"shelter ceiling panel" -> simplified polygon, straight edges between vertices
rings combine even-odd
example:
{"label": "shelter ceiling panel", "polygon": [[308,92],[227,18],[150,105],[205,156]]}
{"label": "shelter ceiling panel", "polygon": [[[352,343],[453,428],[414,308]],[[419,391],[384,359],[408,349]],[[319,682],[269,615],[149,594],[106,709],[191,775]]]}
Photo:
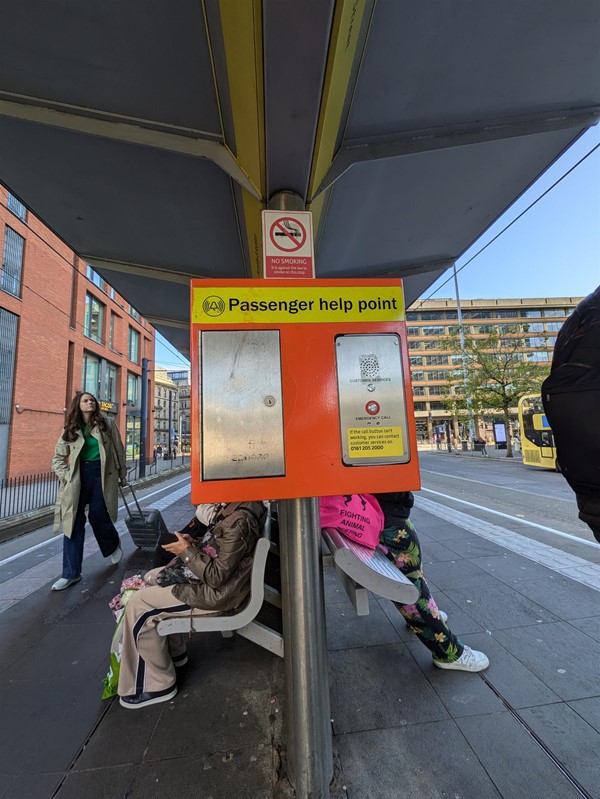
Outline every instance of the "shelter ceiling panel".
{"label": "shelter ceiling panel", "polygon": [[597,0],[527,0],[510,0],[500,3],[465,0],[449,3],[410,3],[405,0],[380,0],[376,5],[371,29],[346,132],[346,139],[363,138],[460,124],[476,120],[487,120],[596,105],[600,97],[600,19]]}
{"label": "shelter ceiling panel", "polygon": [[572,140],[574,131],[564,131],[529,137],[517,138],[424,153],[417,155],[358,164],[342,176],[334,185],[317,256],[317,276],[321,278],[372,276],[394,273],[401,276],[420,264],[453,261],[497,218]]}
{"label": "shelter ceiling panel", "polygon": [[[0,117],[0,174],[6,185],[77,252],[91,254],[101,258],[190,273],[195,276],[245,277],[245,273],[230,178],[210,161],[73,133]],[[143,312],[140,302],[131,300]]]}
{"label": "shelter ceiling panel", "polygon": [[[99,270],[104,278],[129,302],[145,317],[154,324],[153,319],[171,320],[175,323],[189,324],[190,314],[190,288],[189,283],[179,283],[166,280],[156,279],[104,268]],[[189,328],[185,332],[189,338]]]}
{"label": "shelter ceiling panel", "polygon": [[196,0],[178,0],[175,4],[159,0],[104,0],[100,2],[49,2],[45,0],[20,0],[14,3],[3,3],[0,31],[0,90],[120,114],[208,131],[221,134],[208,45],[201,3]]}
{"label": "shelter ceiling panel", "polygon": [[294,0],[266,0],[264,20],[265,94],[265,113],[267,140],[267,197],[282,189],[293,190],[302,197],[306,197],[316,130],[322,95],[322,89],[334,2],[330,0],[303,0],[302,4]]}

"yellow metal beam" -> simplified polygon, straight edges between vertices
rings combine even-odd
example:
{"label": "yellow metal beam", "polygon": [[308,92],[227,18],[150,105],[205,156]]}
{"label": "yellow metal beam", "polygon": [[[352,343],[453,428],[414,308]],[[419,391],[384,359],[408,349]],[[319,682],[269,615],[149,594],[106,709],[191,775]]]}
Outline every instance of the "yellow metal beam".
{"label": "yellow metal beam", "polygon": [[262,241],[261,212],[264,207],[266,177],[265,162],[265,139],[262,16],[262,0],[241,1],[221,0],[219,8],[229,90],[229,101],[236,143],[226,143],[235,150],[235,157],[242,171],[249,176],[253,186],[258,187],[260,192],[260,200],[242,187],[242,215],[248,243],[251,277],[256,278],[262,277]]}
{"label": "yellow metal beam", "polygon": [[[322,101],[318,124],[308,193],[309,203],[330,168],[340,142],[342,129],[345,127],[350,98],[354,90],[354,81],[357,71],[356,64],[362,57],[364,42],[363,29],[373,10],[375,0],[338,0],[335,7],[331,40],[326,69]],[[317,237],[326,204],[323,193],[309,206],[313,214],[313,226]]]}

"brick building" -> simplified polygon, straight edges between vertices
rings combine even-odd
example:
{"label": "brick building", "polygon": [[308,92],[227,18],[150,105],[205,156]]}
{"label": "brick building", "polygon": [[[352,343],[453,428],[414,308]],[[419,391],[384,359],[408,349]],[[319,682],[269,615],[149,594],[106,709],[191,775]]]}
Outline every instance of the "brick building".
{"label": "brick building", "polygon": [[[137,312],[15,198],[0,186],[0,249],[2,256],[0,275],[0,479],[46,472],[50,469],[50,460],[64,421],[64,412],[76,390],[83,389],[93,392],[101,402],[103,410],[117,422],[130,459],[139,454],[142,358],[154,359],[154,330]],[[149,374],[148,398],[154,397],[153,375]],[[152,442],[152,432],[149,428],[148,442]]]}
{"label": "brick building", "polygon": [[167,370],[158,368],[154,372],[155,387],[154,392],[154,447],[160,448],[160,454],[170,453],[173,446],[175,437],[179,428],[179,397],[177,384],[167,376]]}

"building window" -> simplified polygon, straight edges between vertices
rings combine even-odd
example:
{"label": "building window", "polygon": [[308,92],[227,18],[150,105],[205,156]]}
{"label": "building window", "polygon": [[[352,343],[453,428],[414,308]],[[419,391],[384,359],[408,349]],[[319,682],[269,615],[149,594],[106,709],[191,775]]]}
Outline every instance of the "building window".
{"label": "building window", "polygon": [[140,317],[139,313],[133,306],[129,305],[128,307],[128,311],[130,316],[137,321],[139,321]]}
{"label": "building window", "polygon": [[140,405],[140,396],[141,378],[138,376],[128,372],[127,379],[127,405],[137,407]]}
{"label": "building window", "polygon": [[558,332],[561,328],[563,324],[562,322],[546,322],[545,325],[546,331],[551,332]]}
{"label": "building window", "polygon": [[422,328],[422,335],[427,336],[444,336],[446,331],[444,326],[426,326]]}
{"label": "building window", "polygon": [[564,317],[570,313],[566,311],[562,308],[546,308],[542,310],[542,315],[545,317]]}
{"label": "building window", "polygon": [[421,412],[426,410],[426,403],[424,402],[415,402],[414,405],[414,410],[415,412],[420,411],[422,411]]}
{"label": "building window", "polygon": [[425,396],[426,394],[426,387],[422,386],[413,386],[413,395],[416,396]]}
{"label": "building window", "polygon": [[412,374],[412,380],[415,381],[420,381],[424,380],[424,372],[422,371],[413,371]]}
{"label": "building window", "polygon": [[96,342],[103,343],[103,338],[104,306],[92,295],[86,293],[85,303],[84,334]]}
{"label": "building window", "polygon": [[116,314],[111,312],[109,326],[109,346],[111,350],[115,350],[115,324]]}
{"label": "building window", "polygon": [[442,365],[447,365],[450,358],[446,355],[437,355],[433,356],[425,356],[425,365],[435,365],[437,366]]}
{"label": "building window", "polygon": [[[13,391],[14,370],[18,321],[18,316],[0,307],[0,424],[9,424],[11,416]],[[0,477],[4,476],[4,464],[0,454]]]}
{"label": "building window", "polygon": [[412,356],[411,354],[410,358],[410,362],[411,366],[419,366],[423,365],[423,356]]}
{"label": "building window", "polygon": [[408,345],[409,350],[415,350],[422,349],[423,341],[409,340]]}
{"label": "building window", "polygon": [[4,246],[2,264],[2,272],[0,282],[0,288],[4,291],[16,297],[20,297],[24,246],[24,238],[7,226],[5,232]]}
{"label": "building window", "polygon": [[101,360],[91,354],[84,352],[83,358],[82,381],[82,390],[90,393],[99,398],[101,395],[100,377],[101,371]]}
{"label": "building window", "polygon": [[446,380],[449,376],[449,372],[445,370],[432,370],[427,373],[427,380]]}
{"label": "building window", "polygon": [[407,335],[412,336],[418,336],[420,333],[420,328],[417,326],[411,326],[407,327]]}
{"label": "building window", "polygon": [[128,349],[128,356],[129,360],[135,363],[139,363],[139,350],[140,336],[139,332],[130,327],[129,326]]}
{"label": "building window", "polygon": [[116,403],[117,399],[117,367],[111,364],[106,363],[104,375],[104,386],[102,396],[103,399],[110,402]]}
{"label": "building window", "polygon": [[8,191],[7,204],[7,209],[23,221],[26,221],[27,215],[27,210],[24,204],[23,204],[15,197]]}

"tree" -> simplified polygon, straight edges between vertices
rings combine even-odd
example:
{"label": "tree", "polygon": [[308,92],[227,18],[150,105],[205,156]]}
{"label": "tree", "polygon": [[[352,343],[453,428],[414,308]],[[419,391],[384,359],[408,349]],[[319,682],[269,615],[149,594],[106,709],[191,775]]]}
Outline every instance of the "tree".
{"label": "tree", "polygon": [[483,409],[498,410],[502,412],[507,436],[507,457],[513,457],[510,429],[510,409],[516,406],[521,396],[538,392],[547,372],[542,363],[528,361],[525,352],[530,343],[523,337],[528,331],[528,325],[523,325],[517,334],[505,335],[495,329],[479,338],[459,330],[449,338],[442,341],[440,347],[460,353],[462,366],[456,369],[453,378],[455,407],[467,408],[470,400],[472,410],[479,412]]}

